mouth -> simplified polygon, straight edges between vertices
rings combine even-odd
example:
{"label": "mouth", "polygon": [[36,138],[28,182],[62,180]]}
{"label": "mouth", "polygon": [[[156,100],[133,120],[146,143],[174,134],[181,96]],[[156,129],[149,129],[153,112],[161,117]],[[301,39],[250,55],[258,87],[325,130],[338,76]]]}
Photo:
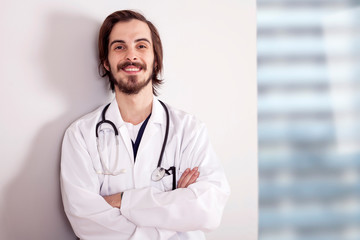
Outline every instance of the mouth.
{"label": "mouth", "polygon": [[127,61],[117,65],[117,70],[120,71],[124,72],[125,74],[134,75],[138,74],[139,73],[143,70],[144,71],[146,71],[146,64],[145,64],[138,62],[133,62]]}
{"label": "mouth", "polygon": [[123,68],[121,68],[121,70],[128,74],[135,74],[139,73],[142,69],[142,67],[140,67],[132,65],[129,65]]}

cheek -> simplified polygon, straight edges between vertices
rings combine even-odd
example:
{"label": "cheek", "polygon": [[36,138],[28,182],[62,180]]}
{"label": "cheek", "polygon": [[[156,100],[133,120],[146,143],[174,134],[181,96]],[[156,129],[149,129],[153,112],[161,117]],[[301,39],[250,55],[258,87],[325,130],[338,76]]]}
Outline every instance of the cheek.
{"label": "cheek", "polygon": [[115,66],[121,61],[122,57],[120,54],[110,53],[109,52],[108,59],[108,60],[111,66]]}
{"label": "cheek", "polygon": [[150,52],[141,52],[143,53],[139,54],[140,59],[145,62],[148,64],[146,65],[152,64],[154,62],[154,58],[155,58],[154,54]]}
{"label": "cheek", "polygon": [[154,67],[154,64],[155,60],[153,56],[149,56],[146,58],[146,62],[148,66],[149,67]]}

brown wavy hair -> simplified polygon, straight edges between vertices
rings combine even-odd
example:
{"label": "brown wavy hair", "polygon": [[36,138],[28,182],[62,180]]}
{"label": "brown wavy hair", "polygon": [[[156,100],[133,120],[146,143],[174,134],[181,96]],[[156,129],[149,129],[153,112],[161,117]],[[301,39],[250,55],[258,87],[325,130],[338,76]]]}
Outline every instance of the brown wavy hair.
{"label": "brown wavy hair", "polygon": [[162,81],[159,77],[162,71],[163,65],[163,53],[161,40],[158,31],[154,25],[149,21],[141,14],[137,12],[130,10],[120,10],[122,11],[117,11],[109,15],[104,21],[100,29],[99,34],[98,44],[99,64],[99,73],[101,77],[108,76],[109,81],[111,90],[114,92],[115,88],[115,84],[110,76],[110,72],[104,67],[104,63],[108,60],[108,51],[109,37],[113,27],[116,23],[121,22],[127,22],[134,19],[139,20],[147,24],[150,30],[153,44],[154,58],[154,62],[157,64],[153,64],[153,73],[152,78],[153,94],[157,97],[157,90],[162,83]]}

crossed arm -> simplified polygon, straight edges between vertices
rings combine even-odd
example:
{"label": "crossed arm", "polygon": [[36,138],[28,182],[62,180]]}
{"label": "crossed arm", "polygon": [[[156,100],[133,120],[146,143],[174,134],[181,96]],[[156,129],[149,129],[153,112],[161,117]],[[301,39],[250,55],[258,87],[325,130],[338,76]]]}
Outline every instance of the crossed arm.
{"label": "crossed arm", "polygon": [[[195,182],[199,176],[199,174],[198,167],[196,167],[191,170],[188,167],[185,171],[180,178],[177,185],[177,188],[186,188],[191,184]],[[117,193],[112,195],[106,196],[104,196],[104,198],[108,204],[112,206],[114,208],[121,208],[121,199],[122,193]]]}
{"label": "crossed arm", "polygon": [[[195,136],[189,136],[191,140],[181,153],[180,168],[186,170],[179,179],[176,190],[164,192],[154,187],[147,187],[139,189],[131,189],[126,192],[121,199],[121,193],[105,197],[99,196],[100,183],[89,154],[87,143],[75,124],[64,135],[61,168],[61,186],[64,208],[77,236],[83,239],[128,239],[132,236],[140,236],[136,239],[140,239],[144,234],[152,239],[168,239],[177,232],[206,231],[216,228],[220,223],[222,212],[230,192],[228,184],[219,161],[210,145],[204,127],[196,132]],[[197,166],[201,167],[201,175],[199,176],[198,169],[187,169],[185,168]],[[153,217],[144,219],[144,215]]]}

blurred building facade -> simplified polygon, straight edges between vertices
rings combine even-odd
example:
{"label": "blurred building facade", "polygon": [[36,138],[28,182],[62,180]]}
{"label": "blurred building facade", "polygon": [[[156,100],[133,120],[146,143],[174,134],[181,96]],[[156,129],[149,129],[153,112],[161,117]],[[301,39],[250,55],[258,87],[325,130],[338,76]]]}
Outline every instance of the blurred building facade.
{"label": "blurred building facade", "polygon": [[259,240],[360,240],[360,1],[348,0],[257,0],[258,46],[258,114],[259,162]]}

